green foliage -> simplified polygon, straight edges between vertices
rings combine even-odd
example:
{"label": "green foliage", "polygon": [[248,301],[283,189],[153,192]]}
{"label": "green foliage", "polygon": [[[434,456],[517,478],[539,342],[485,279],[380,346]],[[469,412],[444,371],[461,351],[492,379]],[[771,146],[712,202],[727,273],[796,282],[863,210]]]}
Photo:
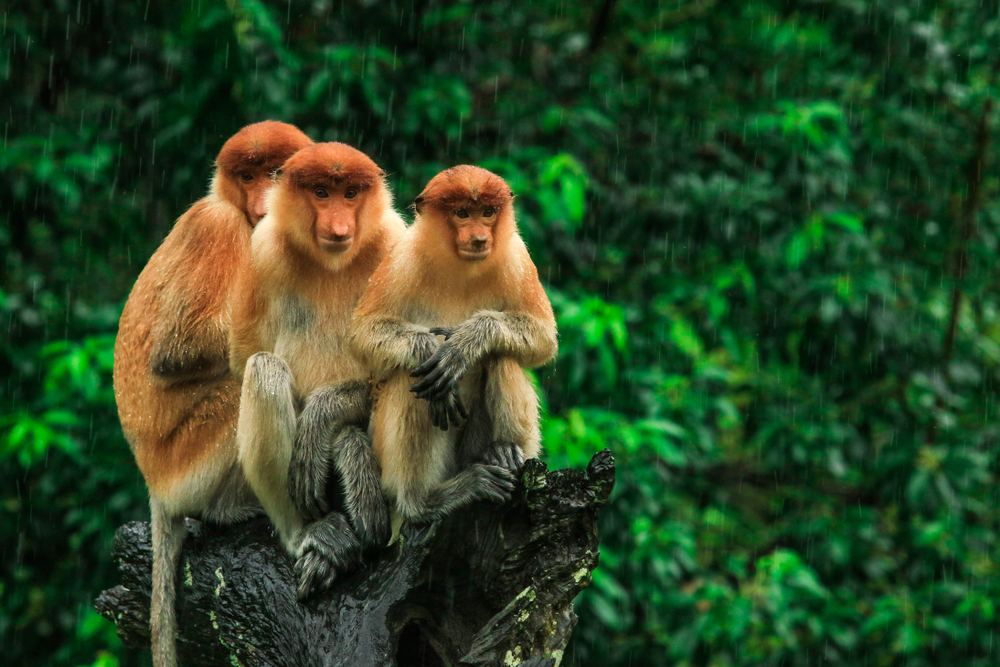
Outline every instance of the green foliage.
{"label": "green foliage", "polygon": [[352,141],[386,168],[402,208],[438,170],[464,161],[503,174],[517,194],[518,222],[547,287],[560,325],[560,358],[537,374],[547,459],[552,466],[583,466],[595,451],[609,445],[618,459],[618,484],[602,523],[602,564],[576,606],[580,617],[566,664],[787,665],[992,665],[1000,588],[997,393],[1000,369],[1000,284],[992,267],[1000,242],[996,133],[1000,21],[996,2],[633,0],[603,3],[392,2],[231,0],[194,3],[30,3],[18,0],[4,9],[0,73],[6,105],[0,166],[1,315],[0,364],[9,380],[0,387],[0,505],[12,521],[0,522],[0,646],[13,664],[128,665],[147,659],[119,648],[109,627],[89,610],[90,598],[114,580],[109,541],[118,523],[145,515],[142,484],[117,424],[111,391],[112,335],[129,286],[176,216],[204,192],[216,150],[241,124],[269,117],[295,122],[315,139]]}

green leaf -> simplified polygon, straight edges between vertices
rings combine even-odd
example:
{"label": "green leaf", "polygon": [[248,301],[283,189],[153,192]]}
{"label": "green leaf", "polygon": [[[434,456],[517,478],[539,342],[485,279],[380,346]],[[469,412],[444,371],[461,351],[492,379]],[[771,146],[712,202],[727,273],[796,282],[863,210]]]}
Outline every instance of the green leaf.
{"label": "green leaf", "polygon": [[693,327],[685,320],[681,318],[675,318],[670,325],[670,338],[678,348],[688,356],[694,358],[700,358],[704,352],[703,346]]}

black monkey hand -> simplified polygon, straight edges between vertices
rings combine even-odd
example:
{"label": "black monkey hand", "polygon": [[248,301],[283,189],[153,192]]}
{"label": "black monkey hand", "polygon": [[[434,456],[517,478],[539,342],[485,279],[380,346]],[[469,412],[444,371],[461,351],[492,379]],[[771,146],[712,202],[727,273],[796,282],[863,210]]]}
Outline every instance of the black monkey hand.
{"label": "black monkey hand", "polygon": [[460,426],[468,418],[468,414],[456,390],[454,388],[439,399],[428,399],[428,409],[432,425],[446,432],[452,426]]}
{"label": "black monkey hand", "polygon": [[428,360],[413,369],[410,376],[423,378],[411,386],[410,390],[416,394],[418,398],[431,399],[441,399],[451,390],[468,369],[469,364],[467,358],[450,340],[446,340]]}

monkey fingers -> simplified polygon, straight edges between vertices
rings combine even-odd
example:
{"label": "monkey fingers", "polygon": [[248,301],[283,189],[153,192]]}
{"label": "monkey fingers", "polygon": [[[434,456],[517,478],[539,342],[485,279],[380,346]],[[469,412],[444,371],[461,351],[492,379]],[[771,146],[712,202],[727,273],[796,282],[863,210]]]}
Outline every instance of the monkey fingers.
{"label": "monkey fingers", "polygon": [[412,385],[410,390],[416,394],[418,398],[441,398],[447,392],[452,389],[457,382],[465,373],[468,367],[468,361],[463,353],[458,350],[450,341],[446,341],[431,358],[411,371],[411,377],[424,377]]}
{"label": "monkey fingers", "polygon": [[450,327],[435,327],[430,329],[430,333],[435,335],[439,335],[444,337],[446,341],[456,332],[456,328]]}
{"label": "monkey fingers", "polygon": [[364,549],[377,549],[387,545],[391,537],[391,519],[388,507],[383,499],[380,504],[373,510],[362,512],[355,512],[353,523],[356,533],[361,544]]}
{"label": "monkey fingers", "polygon": [[475,464],[469,469],[474,471],[476,487],[474,493],[476,497],[497,502],[505,502],[509,500],[515,487],[513,476],[507,469],[493,465]]}
{"label": "monkey fingers", "polygon": [[452,389],[441,399],[428,399],[428,408],[432,425],[446,432],[452,426],[461,426],[468,417],[468,413],[457,392]]}
{"label": "monkey fingers", "polygon": [[299,580],[297,595],[298,600],[303,602],[314,590],[325,591],[332,585],[338,573],[356,568],[360,563],[361,545],[346,518],[338,513],[330,513],[323,519],[309,525],[304,529],[305,535],[298,549],[298,557],[295,567],[295,573]]}
{"label": "monkey fingers", "polygon": [[499,441],[494,443],[483,453],[482,462],[488,465],[495,465],[509,470],[515,472],[520,468],[524,461],[524,457],[521,448],[511,442]]}
{"label": "monkey fingers", "polygon": [[464,421],[468,419],[468,413],[457,391],[453,389],[447,396],[445,400],[447,412],[453,425],[460,426]]}
{"label": "monkey fingers", "polygon": [[308,552],[297,560],[294,569],[295,576],[299,579],[296,591],[297,600],[302,603],[315,591],[323,592],[329,589],[336,579],[337,571],[329,560],[315,552]]}

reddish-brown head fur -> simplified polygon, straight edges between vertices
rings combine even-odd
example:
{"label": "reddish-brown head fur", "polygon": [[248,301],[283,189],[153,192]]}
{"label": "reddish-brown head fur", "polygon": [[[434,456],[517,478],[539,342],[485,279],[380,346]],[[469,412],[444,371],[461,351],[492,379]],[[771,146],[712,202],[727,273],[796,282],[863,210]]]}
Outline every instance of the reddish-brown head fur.
{"label": "reddish-brown head fur", "polygon": [[415,200],[416,211],[421,212],[425,206],[444,211],[455,209],[464,206],[475,205],[491,207],[501,212],[513,201],[513,193],[501,177],[487,170],[471,165],[461,165],[446,170],[435,176],[427,185],[424,190]]}
{"label": "reddish-brown head fur", "polygon": [[497,245],[503,245],[515,232],[512,202],[513,194],[502,178],[484,169],[468,165],[461,165],[442,172],[432,179],[415,202],[419,220],[428,218],[444,224],[444,228],[438,227],[433,233],[437,239],[434,243],[446,254],[467,262],[479,263],[490,257]]}
{"label": "reddish-brown head fur", "polygon": [[342,184],[348,184],[367,189],[373,187],[383,174],[382,170],[366,155],[353,147],[337,142],[328,142],[314,145],[308,150],[301,151],[286,162],[282,169],[285,178],[298,187],[305,189],[313,189],[319,187],[329,187]]}
{"label": "reddish-brown head fur", "polygon": [[264,121],[244,127],[226,142],[216,159],[217,174],[215,186],[222,197],[241,210],[254,227],[266,211],[266,194],[271,184],[269,175],[283,164],[288,158],[301,149],[312,144],[311,140],[295,126],[276,121]]}
{"label": "reddish-brown head fur", "polygon": [[288,158],[301,149],[314,143],[295,126],[277,121],[264,121],[246,126],[234,135],[225,143],[216,159],[216,166],[229,176],[238,177],[243,173],[267,169],[269,173],[280,167]]}
{"label": "reddish-brown head fur", "polygon": [[350,248],[364,245],[363,237],[366,225],[363,221],[367,216],[381,217],[385,205],[392,205],[382,181],[383,172],[367,155],[345,144],[331,142],[315,144],[298,152],[283,164],[279,177],[280,189],[275,200],[277,223],[295,246],[329,266],[339,265],[351,257]]}

